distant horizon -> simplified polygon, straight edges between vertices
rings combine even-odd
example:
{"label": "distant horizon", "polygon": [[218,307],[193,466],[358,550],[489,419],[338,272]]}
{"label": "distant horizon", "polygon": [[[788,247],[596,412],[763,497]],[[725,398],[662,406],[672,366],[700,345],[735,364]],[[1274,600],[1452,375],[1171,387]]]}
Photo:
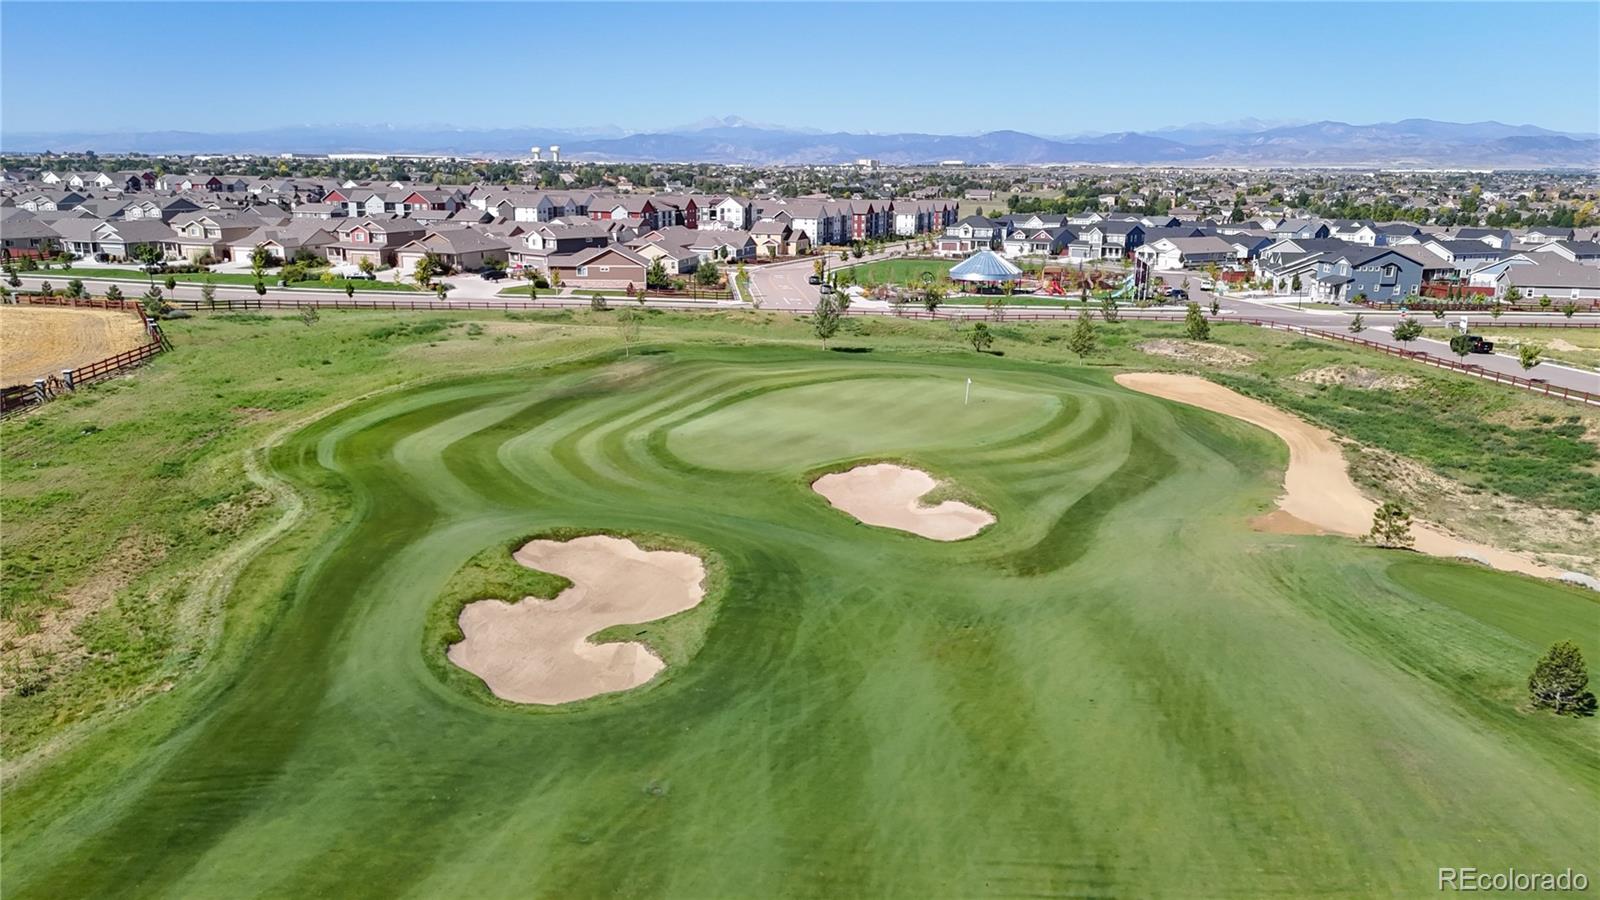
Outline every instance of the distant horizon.
{"label": "distant horizon", "polygon": [[1013,132],[1051,139],[1087,139],[1126,134],[1160,135],[1166,132],[1212,130],[1220,133],[1247,134],[1277,129],[1331,123],[1360,128],[1415,122],[1430,122],[1448,125],[1496,125],[1524,129],[1537,129],[1563,135],[1588,139],[1600,138],[1600,131],[1567,131],[1532,121],[1512,122],[1490,117],[1467,121],[1443,120],[1421,115],[1370,121],[1317,119],[1264,120],[1249,116],[1223,122],[1194,121],[1143,128],[1124,128],[1062,133],[1049,133],[1017,127],[1001,127],[976,131],[949,131],[931,127],[896,130],[825,129],[815,126],[751,120],[739,114],[711,115],[670,126],[651,128],[622,126],[615,123],[507,124],[488,127],[446,122],[338,121],[286,123],[244,129],[140,128],[99,129],[87,127],[30,131],[6,128],[0,123],[0,152],[14,152],[4,149],[4,136],[134,135],[163,133],[232,136],[329,129],[340,129],[460,132],[559,132],[600,138],[682,133],[719,128],[738,127],[803,134],[846,134],[880,136],[908,134],[974,137],[989,134]]}
{"label": "distant horizon", "polygon": [[[240,3],[5,3],[0,48],[0,121],[6,134],[161,132],[249,133],[269,122],[437,122],[459,129],[598,129],[605,124],[521,125],[526,121],[612,123],[632,134],[680,128],[688,118],[662,97],[701,98],[713,87],[717,105],[756,121],[833,133],[979,134],[1007,129],[1048,137],[1160,131],[1189,123],[1240,120],[1376,123],[1418,118],[1463,123],[1514,118],[1565,134],[1600,134],[1600,61],[1594,53],[1600,3],[989,4],[978,9],[966,4],[626,4]],[[73,58],[103,61],[137,91],[84,91],[65,102],[44,73],[59,74],[68,35]],[[663,41],[679,34],[730,38],[731,53],[657,54]],[[197,16],[206,22],[202,70],[182,67],[184,33],[172,21]],[[1429,47],[1479,46],[1488,34],[1495,40],[1484,57],[1497,71],[1446,54],[1432,67]],[[366,61],[378,61],[396,91],[346,84],[345,76]],[[516,34],[577,42],[570,54],[516,52]],[[494,55],[471,53],[427,36],[443,31],[491,40]],[[295,24],[296,38],[260,46],[245,38],[264,23]],[[597,72],[628,59],[636,78],[584,77],[592,60]],[[430,53],[426,68],[384,47]],[[1115,93],[1097,89],[1097,72],[1114,79]],[[606,58],[594,58],[585,45],[603,39]],[[1531,64],[1539,70],[1536,86],[1517,76]],[[242,52],[217,55],[238,40]]]}

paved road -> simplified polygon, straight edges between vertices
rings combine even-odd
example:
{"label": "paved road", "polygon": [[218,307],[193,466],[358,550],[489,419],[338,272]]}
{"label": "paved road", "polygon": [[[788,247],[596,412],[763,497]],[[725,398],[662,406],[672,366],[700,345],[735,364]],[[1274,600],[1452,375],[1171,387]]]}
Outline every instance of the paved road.
{"label": "paved road", "polygon": [[[814,272],[814,256],[791,261],[749,267],[752,292],[762,308],[798,311],[809,311],[814,309],[820,297],[819,287],[806,281]],[[849,259],[845,254],[829,253],[825,257],[829,270],[848,264],[860,264],[890,258],[911,247],[913,242],[890,244],[879,252],[864,255],[860,260]]]}

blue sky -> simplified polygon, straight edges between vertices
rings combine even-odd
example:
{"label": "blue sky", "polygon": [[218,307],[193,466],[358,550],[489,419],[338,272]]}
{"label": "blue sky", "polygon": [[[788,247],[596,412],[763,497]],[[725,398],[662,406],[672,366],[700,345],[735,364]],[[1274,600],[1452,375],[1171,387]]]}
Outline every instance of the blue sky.
{"label": "blue sky", "polygon": [[[872,5],[804,2],[684,4],[175,3],[50,3],[0,2],[0,127],[8,132],[176,129],[227,132],[293,124],[370,123],[564,127],[613,124],[632,131],[668,127],[710,116],[736,115],[761,122],[839,130],[965,133],[1005,128],[1054,135],[1241,119],[1383,121],[1411,117],[1529,123],[1566,131],[1600,131],[1600,3],[1081,4],[903,3]],[[849,86],[844,80],[872,65],[883,73],[881,86]],[[238,99],[268,85],[273,101],[254,103]]]}

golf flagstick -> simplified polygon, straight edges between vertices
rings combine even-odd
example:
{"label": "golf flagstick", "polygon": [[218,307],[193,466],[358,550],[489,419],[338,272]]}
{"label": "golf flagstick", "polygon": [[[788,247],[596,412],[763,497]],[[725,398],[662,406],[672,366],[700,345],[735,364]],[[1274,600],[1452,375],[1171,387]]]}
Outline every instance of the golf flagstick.
{"label": "golf flagstick", "polygon": [[970,391],[972,380],[969,376],[966,380],[966,386],[963,405],[967,405],[970,398]]}

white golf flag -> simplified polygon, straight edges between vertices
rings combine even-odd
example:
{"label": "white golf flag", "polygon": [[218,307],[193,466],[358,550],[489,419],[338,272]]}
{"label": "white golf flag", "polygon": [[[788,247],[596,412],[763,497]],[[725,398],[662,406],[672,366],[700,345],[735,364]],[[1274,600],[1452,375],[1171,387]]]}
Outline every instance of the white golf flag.
{"label": "white golf flag", "polygon": [[966,380],[966,388],[964,398],[964,405],[967,405],[970,398],[970,388],[973,380],[969,377]]}

